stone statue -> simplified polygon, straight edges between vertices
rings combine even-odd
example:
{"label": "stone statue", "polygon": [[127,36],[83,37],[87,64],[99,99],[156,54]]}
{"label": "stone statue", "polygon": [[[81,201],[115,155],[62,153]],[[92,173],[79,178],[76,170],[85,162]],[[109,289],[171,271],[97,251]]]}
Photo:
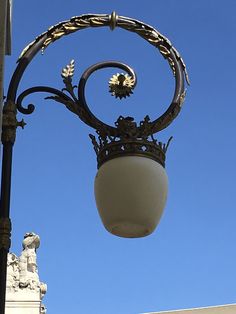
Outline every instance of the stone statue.
{"label": "stone statue", "polygon": [[[33,298],[41,300],[46,293],[47,289],[47,285],[41,282],[40,282],[38,273],[37,258],[36,251],[39,247],[40,243],[40,237],[36,234],[32,232],[25,234],[23,242],[23,249],[19,258],[13,253],[8,253],[7,272],[7,295],[12,299],[17,298],[15,299],[26,297],[31,293],[31,296],[36,295]],[[40,314],[46,314],[46,310],[45,306],[41,302]]]}
{"label": "stone statue", "polygon": [[28,287],[33,290],[40,286],[40,284],[36,260],[36,250],[39,246],[40,244],[40,240],[39,236],[33,233],[26,233],[24,237],[23,244],[23,250],[19,258],[20,278],[19,286],[23,288],[24,287]]}
{"label": "stone statue", "polygon": [[17,256],[13,253],[9,253],[8,255],[7,266],[7,281],[6,285],[7,289],[11,289],[15,291],[17,291],[19,286],[19,261]]}

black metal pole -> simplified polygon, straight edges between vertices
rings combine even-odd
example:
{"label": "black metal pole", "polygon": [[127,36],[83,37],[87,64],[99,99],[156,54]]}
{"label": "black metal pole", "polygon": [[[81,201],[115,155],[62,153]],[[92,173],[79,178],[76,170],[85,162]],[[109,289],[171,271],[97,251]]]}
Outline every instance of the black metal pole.
{"label": "black metal pole", "polygon": [[0,314],[4,314],[5,312],[6,285],[7,267],[7,258],[10,246],[11,224],[9,216],[10,210],[10,201],[11,181],[12,157],[13,143],[9,142],[3,144],[2,172],[1,187],[0,213],[0,266],[1,264],[0,273]]}
{"label": "black metal pole", "polygon": [[12,77],[8,90],[6,103],[3,108],[2,139],[3,148],[2,165],[1,191],[0,206],[0,314],[5,314],[6,288],[7,266],[7,258],[11,243],[11,232],[10,209],[11,176],[12,168],[12,157],[13,147],[15,140],[16,130],[17,126],[23,127],[24,123],[23,122],[18,122],[16,118],[17,111],[15,101],[18,86],[21,78],[27,66],[35,55],[40,49],[47,35],[43,35],[32,47],[25,55],[18,64],[18,65]]}

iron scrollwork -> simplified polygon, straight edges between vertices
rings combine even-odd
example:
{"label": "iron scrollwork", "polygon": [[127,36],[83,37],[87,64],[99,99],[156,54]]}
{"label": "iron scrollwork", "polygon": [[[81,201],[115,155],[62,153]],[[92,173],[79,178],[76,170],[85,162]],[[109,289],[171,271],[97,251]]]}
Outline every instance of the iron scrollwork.
{"label": "iron scrollwork", "polygon": [[[165,160],[165,153],[168,145],[162,144],[154,139],[153,134],[167,127],[175,118],[180,112],[186,93],[184,80],[189,84],[189,79],[184,62],[177,50],[172,45],[168,39],[152,27],[137,20],[120,16],[114,12],[110,15],[98,14],[83,15],[74,17],[69,20],[53,26],[39,36],[23,50],[18,61],[18,66],[12,78],[7,96],[6,107],[10,103],[16,104],[17,110],[24,114],[31,114],[34,110],[34,105],[31,104],[26,107],[22,105],[24,98],[29,95],[36,92],[45,92],[51,94],[45,99],[51,99],[66,106],[66,108],[76,115],[84,122],[96,130],[98,134],[98,141],[92,134],[91,137],[98,160],[99,167],[105,161],[122,153],[131,154],[145,155],[158,161],[164,166]],[[153,121],[147,116],[138,124],[134,122],[132,117],[119,117],[114,126],[106,124],[95,116],[90,110],[85,97],[85,91],[86,83],[92,73],[100,69],[111,67],[119,68],[127,73],[118,73],[111,78],[109,82],[110,91],[112,95],[121,99],[131,95],[137,82],[137,78],[134,70],[124,63],[113,61],[100,62],[88,68],[82,75],[77,86],[72,83],[75,64],[73,59],[63,70],[61,74],[65,87],[61,90],[45,86],[38,86],[27,89],[16,98],[19,82],[27,66],[38,51],[43,51],[52,43],[64,36],[89,27],[101,27],[108,26],[113,30],[118,27],[137,34],[152,45],[156,47],[169,64],[175,79],[175,89],[172,101],[167,110],[159,117]],[[78,91],[77,96],[75,92],[76,88]]]}

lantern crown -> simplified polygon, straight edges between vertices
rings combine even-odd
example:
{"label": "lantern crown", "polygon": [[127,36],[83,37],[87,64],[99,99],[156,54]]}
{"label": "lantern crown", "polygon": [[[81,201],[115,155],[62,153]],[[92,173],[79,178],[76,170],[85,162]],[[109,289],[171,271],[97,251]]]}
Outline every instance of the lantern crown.
{"label": "lantern crown", "polygon": [[117,136],[111,136],[107,130],[101,130],[97,131],[98,135],[97,139],[94,135],[90,134],[90,137],[92,141],[97,158],[98,169],[103,163],[109,160],[117,157],[128,156],[140,156],[150,158],[156,161],[165,167],[165,155],[170,142],[172,137],[168,140],[167,144],[157,141],[152,134],[150,129],[152,126],[148,115],[140,122],[139,127],[132,117],[126,117],[120,116],[115,123],[117,130]]}

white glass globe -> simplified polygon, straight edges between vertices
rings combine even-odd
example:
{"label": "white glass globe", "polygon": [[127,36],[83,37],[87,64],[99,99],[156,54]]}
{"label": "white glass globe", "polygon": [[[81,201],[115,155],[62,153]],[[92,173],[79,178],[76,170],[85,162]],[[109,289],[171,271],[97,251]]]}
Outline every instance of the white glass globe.
{"label": "white glass globe", "polygon": [[166,202],[168,186],[168,180],[165,169],[157,162],[149,158],[137,156],[122,156],[110,160],[104,163],[98,170],[95,180],[95,195],[97,207],[104,226],[110,232],[115,235],[128,238],[143,237],[152,233],[156,227],[160,219]]}

